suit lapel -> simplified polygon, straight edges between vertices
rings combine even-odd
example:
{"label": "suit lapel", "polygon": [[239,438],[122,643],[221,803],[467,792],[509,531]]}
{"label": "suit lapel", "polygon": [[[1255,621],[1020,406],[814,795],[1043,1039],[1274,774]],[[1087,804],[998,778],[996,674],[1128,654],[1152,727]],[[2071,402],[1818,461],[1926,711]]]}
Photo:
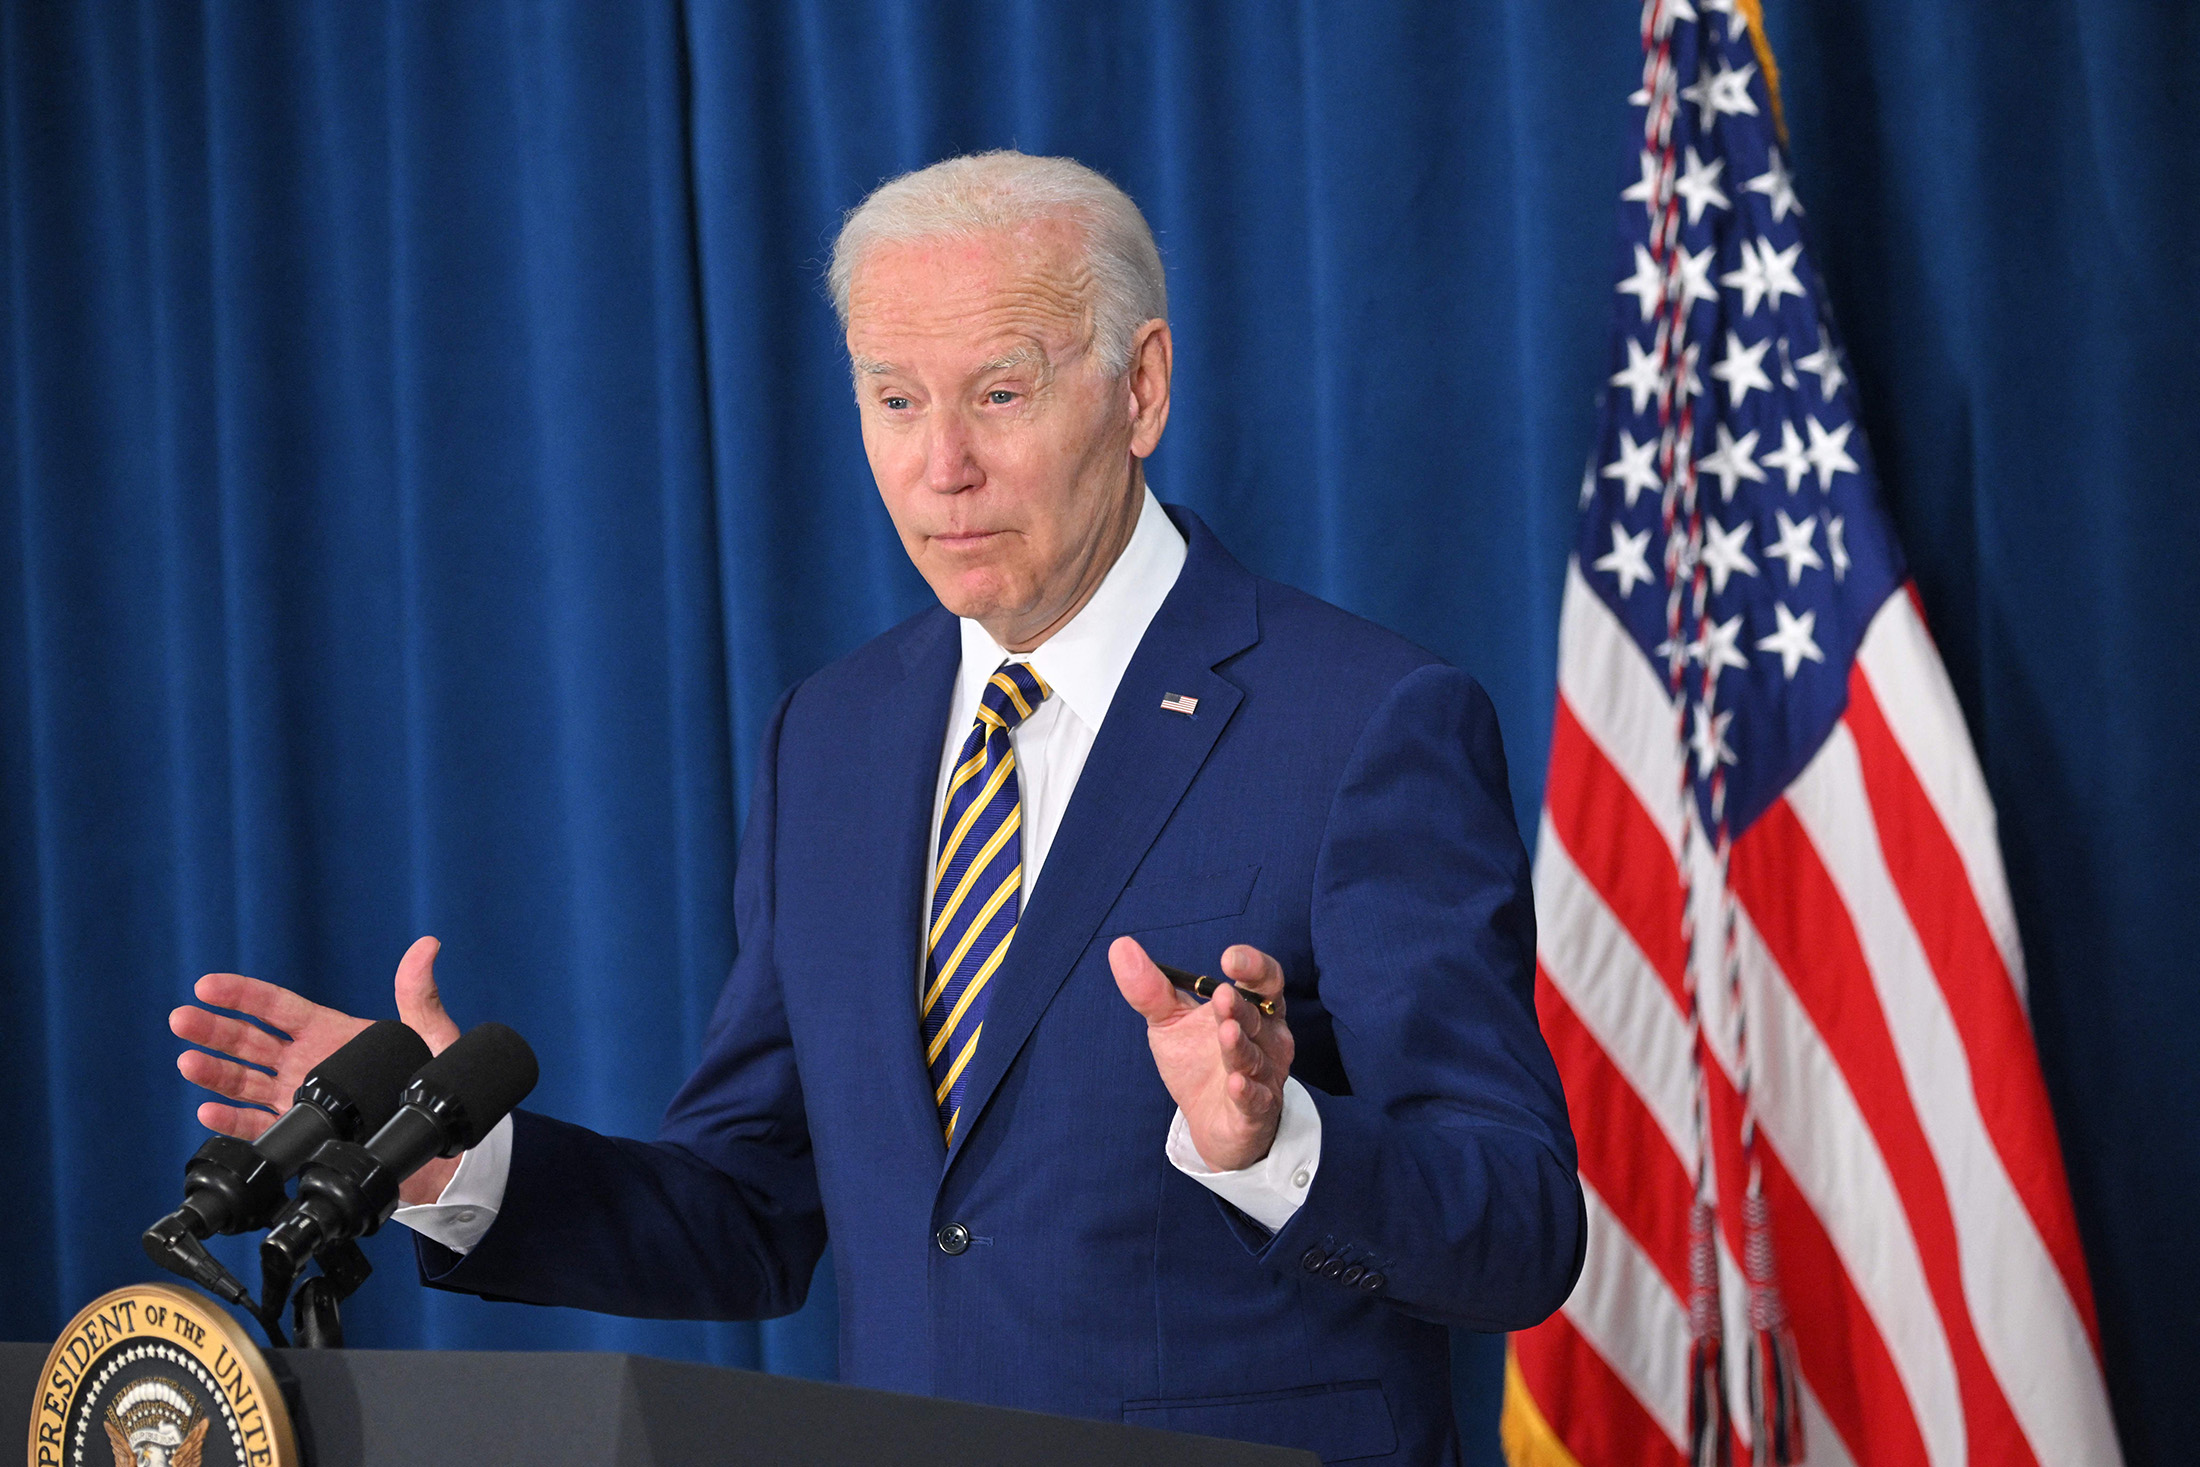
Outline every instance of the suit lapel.
{"label": "suit lapel", "polygon": [[929,858],[930,828],[944,733],[960,651],[956,619],[943,613],[917,630],[904,654],[904,677],[882,695],[874,716],[866,719],[867,768],[849,771],[848,788],[866,806],[850,819],[845,888],[850,895],[850,972],[883,975],[840,1010],[851,1028],[856,1052],[881,1064],[894,1097],[891,1111],[944,1156],[939,1119],[924,1061],[917,1013],[918,941],[922,929],[923,875]]}
{"label": "suit lapel", "polygon": [[[1180,577],[1139,644],[1091,751],[999,974],[965,1087],[962,1122],[947,1157],[950,1166],[1000,1082],[1243,700],[1243,692],[1214,668],[1259,639],[1253,580],[1189,511],[1171,509],[1190,544]],[[1162,698],[1184,693],[1199,699],[1192,717],[1160,708]]]}

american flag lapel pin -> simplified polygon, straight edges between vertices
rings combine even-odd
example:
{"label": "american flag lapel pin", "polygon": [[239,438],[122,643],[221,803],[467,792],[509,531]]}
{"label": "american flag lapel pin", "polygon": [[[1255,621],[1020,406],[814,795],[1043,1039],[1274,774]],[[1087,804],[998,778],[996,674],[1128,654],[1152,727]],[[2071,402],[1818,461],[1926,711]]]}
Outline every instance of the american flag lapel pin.
{"label": "american flag lapel pin", "polygon": [[1190,716],[1196,715],[1198,700],[1195,696],[1166,692],[1159,706],[1164,710]]}

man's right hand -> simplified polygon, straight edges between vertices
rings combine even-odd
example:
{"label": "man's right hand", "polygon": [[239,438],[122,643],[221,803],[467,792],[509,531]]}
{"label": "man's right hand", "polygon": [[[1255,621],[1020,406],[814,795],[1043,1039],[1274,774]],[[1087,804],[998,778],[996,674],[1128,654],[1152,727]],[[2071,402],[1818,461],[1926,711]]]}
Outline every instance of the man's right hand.
{"label": "man's right hand", "polygon": [[[203,1048],[180,1053],[177,1067],[186,1079],[234,1103],[210,1101],[198,1106],[197,1117],[207,1127],[248,1141],[256,1139],[288,1104],[307,1074],[370,1022],[315,1003],[281,987],[238,974],[216,973],[199,978],[193,992],[200,1002],[246,1014],[289,1037],[285,1038],[248,1023],[193,1006],[177,1007],[170,1016],[170,1028],[180,1039]],[[459,1029],[444,1010],[434,978],[434,964],[441,944],[433,937],[422,937],[409,948],[396,970],[395,991],[399,1018],[421,1036],[433,1053],[439,1053],[459,1037]],[[438,1158],[408,1180],[399,1193],[405,1204],[431,1203],[440,1195],[458,1163]]]}

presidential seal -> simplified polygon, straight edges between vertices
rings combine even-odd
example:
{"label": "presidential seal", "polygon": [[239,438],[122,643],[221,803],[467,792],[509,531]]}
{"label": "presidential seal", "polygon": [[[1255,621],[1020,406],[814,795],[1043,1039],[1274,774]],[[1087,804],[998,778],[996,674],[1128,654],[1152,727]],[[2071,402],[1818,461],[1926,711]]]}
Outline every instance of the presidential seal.
{"label": "presidential seal", "polygon": [[211,1302],[172,1285],[147,1284],[117,1290],[92,1302],[68,1324],[46,1359],[33,1409],[27,1467],[299,1467],[290,1415],[264,1357],[233,1318]]}

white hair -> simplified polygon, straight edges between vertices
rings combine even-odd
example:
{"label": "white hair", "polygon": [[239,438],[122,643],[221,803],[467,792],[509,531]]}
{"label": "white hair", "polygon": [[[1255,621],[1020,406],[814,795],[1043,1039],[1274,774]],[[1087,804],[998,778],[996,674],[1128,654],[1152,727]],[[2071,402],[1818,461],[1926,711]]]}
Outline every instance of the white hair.
{"label": "white hair", "polygon": [[1135,332],[1147,321],[1166,318],[1166,285],[1160,257],[1150,228],[1134,202],[1105,176],[1073,159],[1000,150],[950,158],[884,182],[847,214],[835,242],[826,282],[843,330],[848,326],[850,279],[866,252],[881,244],[1011,232],[1041,220],[1065,219],[1080,226],[1092,284],[1089,302],[1095,354],[1111,377],[1127,372]]}

